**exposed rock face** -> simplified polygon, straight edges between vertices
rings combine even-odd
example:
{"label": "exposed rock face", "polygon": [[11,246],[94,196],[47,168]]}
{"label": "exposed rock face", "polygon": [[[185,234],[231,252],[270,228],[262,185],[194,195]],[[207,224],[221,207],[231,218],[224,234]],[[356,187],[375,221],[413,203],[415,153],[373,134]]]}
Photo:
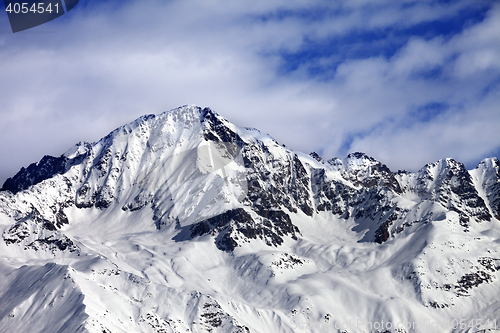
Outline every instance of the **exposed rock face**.
{"label": "exposed rock face", "polygon": [[273,211],[271,210],[259,211],[259,215],[252,215],[242,208],[232,210],[194,225],[190,228],[192,237],[208,234],[216,235],[216,244],[219,249],[226,251],[233,251],[238,245],[238,241],[248,242],[253,239],[260,239],[270,246],[280,246],[283,242],[283,237],[289,235],[294,239],[297,239],[296,233],[299,233],[299,229],[293,225],[288,215],[282,211]]}
{"label": "exposed rock face", "polygon": [[56,213],[57,219],[56,225],[50,221],[43,218],[35,207],[32,212],[27,216],[20,220],[6,231],[3,236],[6,245],[13,244],[23,245],[25,249],[57,251],[55,250],[63,251],[67,250],[71,252],[78,252],[79,248],[74,243],[74,242],[58,230],[62,225],[68,223],[67,217],[61,212]]}
{"label": "exposed rock face", "polygon": [[497,220],[500,220],[500,162],[496,157],[482,160],[479,164],[472,172],[486,195],[486,199],[492,212],[492,213]]}
{"label": "exposed rock face", "polygon": [[357,152],[348,155],[344,162],[337,158],[328,161],[333,168],[341,172],[343,178],[347,180],[355,186],[361,185],[368,188],[376,186],[383,187],[388,187],[397,193],[401,193],[401,189],[394,175],[388,167],[363,153]]}
{"label": "exposed rock face", "polygon": [[460,222],[464,229],[467,229],[471,219],[478,222],[491,220],[491,215],[483,199],[479,196],[478,192],[473,183],[470,174],[465,168],[463,164],[451,159],[445,159],[435,163],[429,164],[416,173],[406,177],[405,191],[414,193],[424,200],[429,200],[437,202],[447,209],[457,212],[460,216]]}
{"label": "exposed rock face", "polygon": [[27,168],[23,168],[13,177],[6,180],[1,189],[3,191],[10,191],[15,194],[20,191],[27,189],[31,186],[39,183],[44,180],[51,178],[55,175],[64,173],[66,169],[67,158],[64,156],[58,157],[54,157],[46,155],[37,163],[30,164]]}

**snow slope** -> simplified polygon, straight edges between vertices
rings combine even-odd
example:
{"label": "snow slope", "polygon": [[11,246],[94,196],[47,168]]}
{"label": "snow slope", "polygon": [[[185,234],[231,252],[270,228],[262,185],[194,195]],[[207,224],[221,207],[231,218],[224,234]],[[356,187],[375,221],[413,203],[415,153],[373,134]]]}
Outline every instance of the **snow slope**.
{"label": "snow slope", "polygon": [[59,157],[44,157],[5,182],[0,195],[0,332],[409,332],[500,332],[500,162],[495,158],[483,160],[476,169],[468,171],[458,162],[448,158],[429,164],[416,173],[392,172],[385,165],[359,152],[324,162],[317,154],[307,155],[291,151],[255,129],[237,127],[206,107],[185,106],[157,115],[147,115],[119,128],[96,143],[79,143]]}

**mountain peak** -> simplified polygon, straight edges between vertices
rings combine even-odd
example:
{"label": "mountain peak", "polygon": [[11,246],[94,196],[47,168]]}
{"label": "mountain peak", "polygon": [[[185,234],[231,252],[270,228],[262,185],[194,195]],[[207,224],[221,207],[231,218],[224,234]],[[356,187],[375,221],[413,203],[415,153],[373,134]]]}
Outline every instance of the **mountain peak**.
{"label": "mountain peak", "polygon": [[347,154],[347,158],[348,160],[357,159],[362,159],[366,160],[375,161],[375,159],[371,157],[370,158],[367,154],[360,152],[355,152]]}
{"label": "mountain peak", "polygon": [[500,168],[500,162],[496,157],[492,157],[490,158],[486,158],[479,162],[478,166],[475,168]]}
{"label": "mountain peak", "polygon": [[324,163],[323,158],[316,153],[317,152],[313,152],[309,154],[312,158],[321,163]]}

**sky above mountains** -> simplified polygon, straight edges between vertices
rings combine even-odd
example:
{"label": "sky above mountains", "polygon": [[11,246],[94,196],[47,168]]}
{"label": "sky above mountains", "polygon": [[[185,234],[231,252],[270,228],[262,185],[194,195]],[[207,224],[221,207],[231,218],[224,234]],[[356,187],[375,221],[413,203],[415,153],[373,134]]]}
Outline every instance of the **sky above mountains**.
{"label": "sky above mountains", "polygon": [[95,141],[117,127],[148,113],[158,113],[186,104],[208,106],[237,125],[255,127],[294,149],[306,152],[316,151],[325,158],[342,157],[352,151],[362,151],[386,164],[394,171],[400,169],[415,170],[440,158],[453,157],[472,169],[483,157],[500,156],[500,2],[491,0],[421,1],[391,0],[368,1],[362,0],[336,1],[304,0],[200,1],[184,0],[162,1],[114,1],[82,0],[71,12],[49,23],[15,34],[11,32],[6,12],[0,18],[0,182],[46,154],[59,156],[78,141]]}

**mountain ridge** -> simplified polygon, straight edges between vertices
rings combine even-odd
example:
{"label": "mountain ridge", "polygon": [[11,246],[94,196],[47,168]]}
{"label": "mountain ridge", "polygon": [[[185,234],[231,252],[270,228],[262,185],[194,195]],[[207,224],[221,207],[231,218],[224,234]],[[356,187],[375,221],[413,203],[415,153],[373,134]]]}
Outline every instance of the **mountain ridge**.
{"label": "mountain ridge", "polygon": [[[351,153],[345,158],[325,161],[316,154],[307,155],[289,150],[258,130],[237,127],[208,108],[184,106],[158,115],[147,115],[116,129],[95,143],[79,143],[59,157],[44,157],[5,182],[0,193],[1,264],[7,274],[23,276],[20,262],[38,272],[52,272],[56,266],[36,266],[38,262],[62,265],[75,282],[86,311],[75,310],[75,319],[61,319],[85,332],[148,331],[152,332],[209,331],[219,332],[306,331],[308,327],[315,331],[356,320],[364,323],[346,332],[376,331],[368,323],[395,322],[434,322],[440,327],[416,330],[422,332],[452,332],[445,324],[455,319],[474,320],[480,311],[489,324],[479,323],[479,328],[489,329],[500,307],[493,295],[499,295],[500,246],[500,162],[495,158],[483,159],[475,169],[468,171],[463,164],[452,159],[444,159],[426,165],[416,172],[392,172],[387,166],[363,153]],[[19,313],[27,314],[26,309],[10,302],[11,313],[0,318],[0,328],[14,327]],[[100,295],[126,301],[120,311],[108,311],[115,308]],[[0,295],[15,295],[18,285],[0,288]],[[178,311],[162,307],[162,297],[183,309]],[[359,307],[352,301],[358,298],[362,301]]]}

